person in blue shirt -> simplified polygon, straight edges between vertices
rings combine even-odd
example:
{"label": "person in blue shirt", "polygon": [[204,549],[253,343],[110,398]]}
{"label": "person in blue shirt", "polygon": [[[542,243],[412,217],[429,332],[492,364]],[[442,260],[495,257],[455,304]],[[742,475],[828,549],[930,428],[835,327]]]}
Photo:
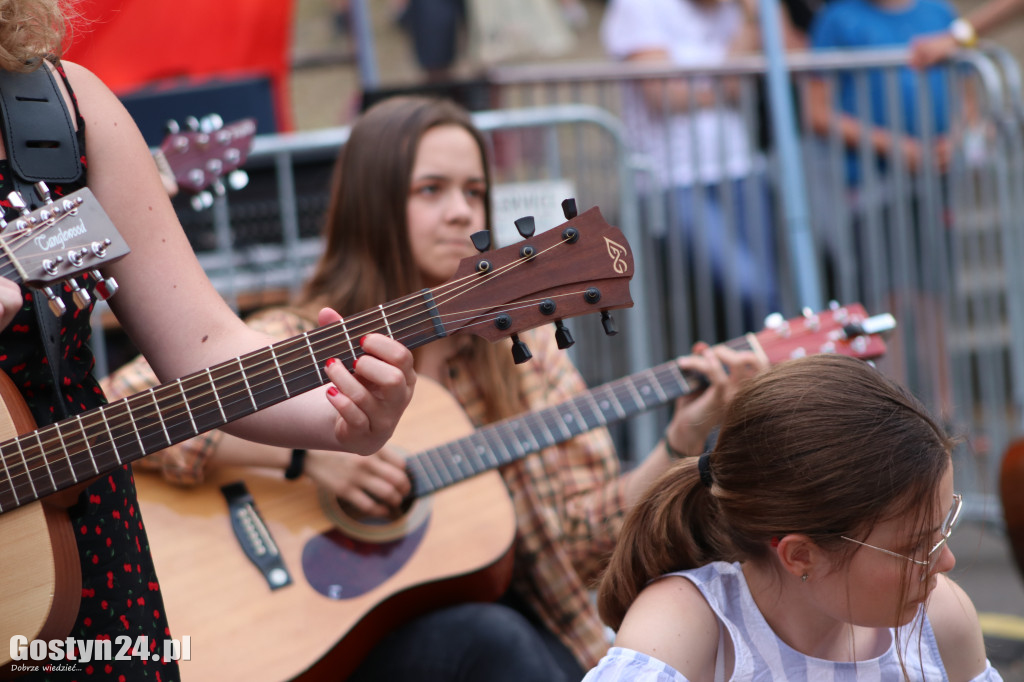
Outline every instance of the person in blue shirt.
{"label": "person in blue shirt", "polygon": [[[834,94],[827,79],[813,79],[809,85],[807,107],[808,124],[815,133],[828,134],[835,113],[840,114],[837,123],[840,137],[848,148],[854,149],[864,135],[869,137],[872,150],[880,157],[890,158],[898,145],[908,169],[912,172],[920,170],[924,154],[921,141],[925,134],[926,121],[930,120],[930,131],[934,137],[933,159],[941,170],[947,166],[950,154],[949,138],[950,114],[947,105],[947,78],[941,69],[930,69],[924,75],[905,67],[898,70],[898,100],[894,109],[902,113],[901,120],[891,121],[883,69],[873,69],[868,77],[869,101],[867,111],[872,128],[867,131],[857,105],[856,78],[853,71],[840,71],[837,90]],[[909,46],[915,37],[945,29],[958,17],[953,8],[942,0],[837,0],[824,7],[811,23],[810,40],[813,49],[880,49]],[[927,79],[928,111],[919,111],[921,79]],[[848,179],[852,185],[857,182],[860,174],[854,158],[848,160]],[[905,135],[896,134],[900,129]]]}

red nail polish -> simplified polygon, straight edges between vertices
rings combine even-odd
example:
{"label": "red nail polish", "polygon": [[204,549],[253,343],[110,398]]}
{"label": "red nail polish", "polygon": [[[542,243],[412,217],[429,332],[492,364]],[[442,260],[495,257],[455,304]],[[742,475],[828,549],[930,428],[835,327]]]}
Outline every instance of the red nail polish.
{"label": "red nail polish", "polygon": [[365,335],[361,337],[359,343],[360,347],[363,347],[367,336],[365,336]]}
{"label": "red nail polish", "polygon": [[337,358],[331,357],[333,358],[330,358],[326,361],[325,366],[329,368],[330,367],[336,362],[337,362]]}
{"label": "red nail polish", "polygon": [[327,392],[328,395],[333,397],[338,395],[339,391],[336,387],[332,385],[332,386],[328,387]]}
{"label": "red nail polish", "polygon": [[360,357],[355,357],[352,361],[352,370],[354,371],[356,367],[357,362],[359,358]]}

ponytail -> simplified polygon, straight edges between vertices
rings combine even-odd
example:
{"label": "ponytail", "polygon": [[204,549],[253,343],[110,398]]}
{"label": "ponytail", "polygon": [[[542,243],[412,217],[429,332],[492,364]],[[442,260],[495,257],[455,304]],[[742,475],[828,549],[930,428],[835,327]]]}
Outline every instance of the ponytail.
{"label": "ponytail", "polygon": [[701,482],[696,458],[688,458],[679,462],[654,482],[642,498],[628,513],[621,533],[599,587],[597,604],[602,621],[614,629],[618,629],[631,603],[650,581],[669,572],[692,568],[720,558],[723,535],[715,531],[719,516],[717,504],[710,489]]}

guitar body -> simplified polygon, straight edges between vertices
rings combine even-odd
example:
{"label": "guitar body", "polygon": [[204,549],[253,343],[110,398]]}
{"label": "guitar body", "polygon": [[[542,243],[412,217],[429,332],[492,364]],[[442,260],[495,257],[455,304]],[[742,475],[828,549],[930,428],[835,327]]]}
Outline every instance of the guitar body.
{"label": "guitar body", "polygon": [[1005,523],[1013,555],[1020,575],[1024,578],[1024,497],[1020,494],[1024,481],[1024,439],[1019,439],[1010,443],[1005,453],[1001,466],[999,485]]}
{"label": "guitar body", "polygon": [[[286,481],[280,471],[212,466],[204,483],[192,489],[171,485],[149,471],[135,473],[140,502],[174,638],[191,637],[191,660],[179,662],[184,681],[243,679],[255,682],[289,680],[301,675],[304,680],[339,680],[348,675],[381,637],[399,624],[444,605],[474,600],[493,601],[506,590],[511,574],[515,516],[504,482],[496,470],[476,476],[417,500],[404,518],[374,526],[348,518],[333,522],[328,515],[340,512],[322,499],[308,480]],[[467,435],[474,429],[453,397],[438,384],[420,377],[412,401],[390,444],[411,453]],[[244,553],[233,533],[220,485],[244,480],[294,582],[274,591]]]}
{"label": "guitar body", "polygon": [[[0,641],[10,643],[12,636],[21,635],[29,639],[55,639],[65,637],[71,629],[77,616],[81,594],[81,575],[76,543],[70,521],[65,508],[59,505],[65,497],[34,502],[0,515],[0,594],[5,595],[3,616],[0,620]],[[31,431],[35,428],[34,420],[16,387],[6,374],[0,373],[0,441]],[[0,647],[0,678],[9,678],[11,661],[9,647]]]}

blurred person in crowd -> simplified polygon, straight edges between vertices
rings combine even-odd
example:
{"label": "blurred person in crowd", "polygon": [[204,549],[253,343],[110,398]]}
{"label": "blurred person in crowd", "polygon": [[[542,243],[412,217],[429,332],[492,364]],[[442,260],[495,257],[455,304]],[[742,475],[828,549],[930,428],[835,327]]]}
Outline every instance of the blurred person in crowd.
{"label": "blurred person in crowd", "polygon": [[[668,227],[682,233],[692,263],[709,263],[716,287],[721,289],[729,266],[745,308],[757,297],[769,311],[778,305],[774,228],[763,159],[755,151],[752,132],[737,107],[741,88],[737,80],[705,77],[650,79],[629,87],[623,115],[634,147],[651,159],[656,186],[664,192],[667,215],[679,222]],[[760,50],[760,29],[754,0],[610,0],[600,31],[606,51],[614,58],[636,64],[663,64],[691,68],[719,66],[735,55],[754,54]],[[786,40],[796,39],[786,19]]]}
{"label": "blurred person in crowd", "polygon": [[[419,617],[390,633],[369,652],[351,680],[418,679],[443,680],[576,680],[606,652],[608,641],[588,592],[616,541],[624,513],[648,484],[680,457],[699,454],[723,407],[738,385],[763,365],[754,354],[701,346],[695,355],[679,358],[679,366],[708,376],[708,389],[680,400],[663,438],[637,468],[623,474],[608,432],[601,428],[528,456],[500,470],[515,507],[517,529],[513,583],[500,603],[460,603]],[[330,304],[345,316],[449,280],[461,260],[476,253],[469,236],[490,226],[490,176],[483,138],[464,109],[444,99],[397,96],[374,105],[356,121],[337,161],[325,231],[325,251],[294,306],[269,309],[249,319],[251,326],[280,338],[313,329],[318,308]],[[551,328],[522,333],[534,356],[526,364],[514,365],[508,343],[492,344],[480,338],[456,336],[440,340],[414,351],[417,373],[448,388],[476,426],[559,403],[585,390],[584,381],[566,354],[557,349]],[[387,518],[399,511],[411,488],[401,453],[386,447],[368,458],[311,449],[304,457],[304,473],[360,513]],[[258,446],[220,432],[213,432],[143,460],[170,478],[189,484],[201,481],[206,464],[272,462],[284,470],[295,457],[286,449]],[[113,395],[129,395],[152,385],[153,377],[141,358],[114,373],[104,384]]]}
{"label": "blurred person in crowd", "polygon": [[622,680],[677,682],[704,680],[937,680],[995,682],[1002,678],[987,660],[979,619],[969,596],[945,575],[956,563],[947,542],[961,513],[962,497],[955,492],[950,438],[910,393],[860,359],[822,354],[783,363],[757,376],[739,391],[728,408],[714,450],[676,465],[656,482],[630,512],[599,591],[599,609],[606,623],[617,630],[615,645],[584,682]]}

